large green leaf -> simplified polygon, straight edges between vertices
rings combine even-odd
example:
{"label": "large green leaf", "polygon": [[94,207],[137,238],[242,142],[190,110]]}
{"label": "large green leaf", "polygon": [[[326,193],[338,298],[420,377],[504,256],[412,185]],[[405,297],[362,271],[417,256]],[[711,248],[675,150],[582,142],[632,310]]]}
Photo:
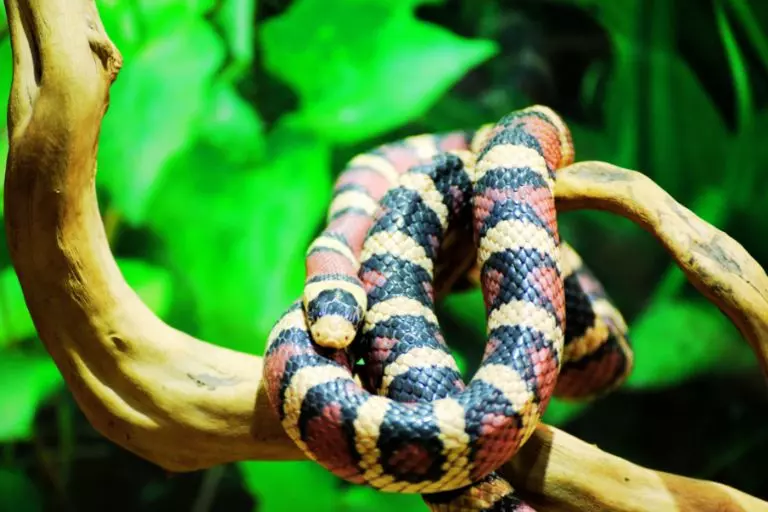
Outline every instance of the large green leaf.
{"label": "large green leaf", "polygon": [[43,503],[41,490],[37,489],[32,480],[26,475],[22,469],[16,468],[2,468],[0,471],[0,510],[5,510],[19,512],[37,512],[43,510]]}
{"label": "large green leaf", "polygon": [[596,0],[558,0],[563,3],[573,4],[588,10],[605,29],[611,40],[613,56],[609,67],[597,61],[586,76],[585,83],[596,81],[592,73],[607,73],[605,97],[595,99],[604,105],[605,126],[599,131],[571,123],[578,160],[598,159],[644,171],[678,200],[691,200],[697,196],[699,188],[724,183],[728,176],[723,167],[734,165],[732,156],[727,150],[730,139],[727,129],[711,98],[687,63],[674,49],[673,2],[642,3],[637,0],[617,2],[604,2]]}
{"label": "large green leaf", "polygon": [[339,503],[342,493],[339,479],[315,462],[305,461],[247,461],[238,464],[248,489],[257,500],[259,512],[275,512],[287,510],[310,510],[318,512],[334,512],[339,510]]}
{"label": "large green leaf", "polygon": [[[730,166],[731,172],[730,180],[734,184],[728,187],[730,194],[724,196],[724,200],[730,203],[737,201],[734,206],[752,213],[752,221],[757,222],[764,222],[765,218],[761,208],[754,206],[763,202],[765,191],[768,187],[768,173],[764,172],[768,165],[768,145],[763,143],[765,136],[768,131],[768,110],[756,111],[753,125],[741,131],[729,149],[729,154],[733,155],[735,162]],[[762,231],[754,229],[755,234]],[[724,223],[720,220],[722,228]]]}
{"label": "large green leaf", "polygon": [[220,79],[211,90],[209,94],[209,99],[202,117],[200,128],[200,136],[209,144],[227,154],[229,162],[233,164],[242,164],[253,163],[263,157],[265,146],[262,121],[255,110],[241,97],[233,86]]}
{"label": "large green leaf", "polygon": [[201,21],[207,13],[211,11],[216,4],[216,0],[138,0],[134,1],[116,0],[98,0],[99,14],[107,32],[122,54],[126,63],[132,62],[135,54],[153,40],[175,30],[179,27],[191,22]]}
{"label": "large green leaf", "polygon": [[585,75],[583,86],[587,95],[591,89],[588,84],[598,81],[596,75],[608,72],[606,97],[594,99],[605,106],[606,124],[605,129],[597,131],[583,127],[573,123],[569,124],[573,133],[577,159],[581,160],[598,159],[608,161],[617,165],[636,167],[639,149],[642,108],[642,64],[644,57],[642,52],[640,14],[643,7],[641,0],[624,0],[620,2],[603,2],[599,0],[557,0],[561,3],[575,5],[590,13],[598,23],[604,27],[611,41],[613,57],[609,67],[601,62],[595,62]]}
{"label": "large green leaf", "polygon": [[[647,161],[645,170],[654,180],[679,201],[692,202],[705,190],[711,186],[725,185],[729,175],[725,170],[733,161],[727,151],[730,137],[724,122],[708,94],[690,67],[674,50],[674,29],[670,26],[672,18],[670,2],[655,2],[654,30],[660,32],[656,39],[656,49],[648,55],[650,76],[647,80],[649,100],[645,123],[647,127],[645,155]],[[622,100],[615,98],[616,104]]]}
{"label": "large green leaf", "polygon": [[146,18],[166,16],[170,17],[174,15],[201,16],[213,9],[218,0],[135,0],[136,7]]}
{"label": "large green leaf", "polygon": [[728,0],[727,3],[734,16],[753,48],[759,59],[764,71],[768,71],[768,35],[761,24],[764,20],[768,19],[768,9],[762,4],[751,6],[749,1],[743,0]]}
{"label": "large green leaf", "polygon": [[254,52],[254,23],[256,11],[256,0],[222,0],[215,19],[221,27],[228,44],[231,60],[229,68],[231,76],[239,76],[247,70],[253,60]]}
{"label": "large green leaf", "polygon": [[[310,510],[320,512],[331,511],[360,512],[372,512],[384,510],[397,510],[401,512],[423,512],[426,508],[420,496],[415,494],[402,494],[384,493],[368,487],[354,485],[344,486],[343,481],[315,462],[303,461],[280,462],[266,461],[264,462],[240,462],[239,467],[247,487],[258,503],[257,510],[263,512],[290,510]],[[307,489],[312,488],[312,492],[296,492],[296,489]]]}
{"label": "large green leaf", "polygon": [[357,142],[392,129],[422,114],[466,72],[495,53],[497,47],[490,41],[463,39],[440,27],[418,20],[412,10],[421,2],[381,0],[299,0],[292,5],[286,13],[265,23],[260,34],[267,69],[290,85],[301,98],[301,107],[292,120],[334,141]]}
{"label": "large green leaf", "polygon": [[627,387],[642,388],[662,387],[674,385],[699,375],[713,372],[720,373],[735,373],[755,366],[754,357],[746,342],[742,340],[738,332],[728,319],[709,304],[701,300],[656,300],[631,327],[631,336],[635,359],[635,367],[627,383]]}
{"label": "large green leaf", "polygon": [[[2,127],[0,130],[0,194],[4,194],[5,172],[9,148],[6,128]],[[0,217],[4,216],[4,200],[0,204]]]}
{"label": "large green leaf", "polygon": [[[607,74],[605,96],[597,99],[605,108],[605,125],[600,129],[590,129],[571,123],[578,160],[602,160],[643,171],[676,199],[717,226],[725,222],[729,205],[739,200],[738,192],[748,187],[752,175],[746,152],[736,146],[711,98],[687,62],[675,51],[673,30],[669,27],[672,16],[669,2],[640,3],[635,0],[618,4],[575,0],[577,4],[588,7],[610,36],[614,51],[610,67],[598,61],[593,66],[595,72]],[[641,276],[656,272],[653,261],[659,257],[659,249],[648,243],[647,235],[625,219],[599,212],[580,212],[573,216],[564,216],[561,225],[565,238],[573,240],[588,261],[612,266],[603,273],[608,277],[609,291],[618,274],[612,269],[620,266],[623,247],[637,247],[635,275]],[[674,296],[685,282],[682,273],[670,267],[655,295]],[[628,285],[611,292],[621,303],[638,300],[632,286],[649,286],[651,281],[633,284],[630,276]],[[581,242],[592,240],[587,232],[595,228],[612,236],[600,243]],[[729,197],[729,201],[712,201],[711,190],[716,190],[720,197]],[[568,229],[578,222],[581,229]],[[648,30],[641,30],[643,23],[648,24]]]}
{"label": "large green leaf", "polygon": [[553,0],[557,3],[573,5],[582,8],[586,12],[592,15],[604,28],[617,37],[632,39],[640,26],[640,9],[642,6],[642,0],[623,0],[616,2],[600,0]]}
{"label": "large green leaf", "polygon": [[279,315],[301,293],[304,277],[304,257],[306,249],[326,210],[330,191],[329,151],[327,147],[306,134],[281,131],[270,136],[266,162],[254,169],[237,169],[228,159],[227,154],[208,146],[199,146],[176,161],[153,199],[151,225],[163,238],[171,265],[187,279],[195,299],[200,335],[213,342],[248,352],[261,353],[266,336]]}
{"label": "large green leaf", "polygon": [[[713,101],[686,61],[675,51],[671,4],[662,2],[643,5],[644,16],[654,21],[642,38],[630,17],[615,10],[616,3],[594,2],[593,11],[611,35],[616,51],[615,63],[606,97],[607,129],[593,138],[574,126],[574,138],[580,158],[606,160],[642,170],[676,198],[710,223],[719,226],[724,224],[733,205],[746,200],[754,189],[760,166],[754,157],[759,148],[748,130],[732,137]],[[676,300],[686,281],[682,271],[671,265],[653,293],[649,307],[632,326],[631,335],[637,350],[637,365],[627,386],[647,387],[671,385],[699,374],[717,370],[732,371],[750,363],[750,355],[728,321],[713,308],[703,303]],[[720,34],[727,48],[732,69],[722,71],[730,74],[737,87],[737,101],[742,112],[749,111],[749,92],[744,84],[741,56],[727,29]],[[608,216],[590,216],[606,231],[631,226]],[[624,238],[638,240],[635,228],[618,233]],[[640,112],[632,113],[638,104],[644,106]],[[644,44],[649,48],[642,54],[638,51]],[[741,121],[748,129],[752,123]]]}
{"label": "large green leaf", "polygon": [[3,63],[0,66],[0,110],[3,114],[0,118],[0,127],[5,127],[7,119],[6,115],[8,104],[13,71],[10,36],[0,37],[0,63]]}
{"label": "large green leaf", "polygon": [[126,62],[132,62],[135,54],[141,47],[145,40],[142,29],[143,21],[138,13],[130,3],[120,0],[97,0],[99,15],[110,38],[117,47]]}
{"label": "large green leaf", "polygon": [[36,331],[30,315],[27,308],[22,289],[15,271],[12,267],[7,267],[0,272],[0,349],[14,343],[34,336]]}
{"label": "large green leaf", "polygon": [[129,259],[118,259],[118,264],[126,281],[136,292],[145,304],[157,315],[163,317],[167,314],[171,304],[172,292],[172,284],[171,277],[168,271],[141,260]]}
{"label": "large green leaf", "polygon": [[[6,162],[8,151],[8,138],[6,122],[8,118],[6,114],[7,110],[12,78],[12,58],[10,42],[10,36],[0,38],[0,111],[2,114],[0,117],[0,194],[2,194],[4,187]],[[4,214],[4,201],[0,203],[0,216]],[[4,13],[4,9],[0,9],[0,12]]]}
{"label": "large green leaf", "polygon": [[550,425],[559,426],[564,425],[569,421],[574,419],[587,410],[591,404],[589,401],[569,401],[563,400],[553,397],[550,402],[541,420]]}
{"label": "large green leaf", "polygon": [[130,223],[137,224],[143,221],[146,211],[146,201],[161,170],[171,156],[188,145],[198,116],[206,106],[212,77],[222,61],[224,52],[222,42],[208,24],[192,19],[149,41],[125,67],[112,89],[110,108],[104,120],[99,155],[99,182],[110,194],[114,205]]}
{"label": "large green leaf", "polygon": [[425,512],[427,508],[421,496],[417,494],[402,494],[381,492],[369,487],[361,486],[352,486],[347,489],[340,498],[339,503],[339,507],[335,510],[343,510],[346,512],[372,512],[387,511],[410,512]]}
{"label": "large green leaf", "polygon": [[63,381],[58,370],[50,358],[45,355],[27,355],[6,350],[0,359],[0,442],[7,442],[30,439],[33,434],[33,422],[38,406],[62,385]]}
{"label": "large green leaf", "polygon": [[[140,15],[142,26],[145,31],[144,37],[150,39],[177,29],[179,25],[188,20],[200,19],[215,6],[217,0],[135,0],[135,11]],[[121,2],[126,5],[131,2]]]}

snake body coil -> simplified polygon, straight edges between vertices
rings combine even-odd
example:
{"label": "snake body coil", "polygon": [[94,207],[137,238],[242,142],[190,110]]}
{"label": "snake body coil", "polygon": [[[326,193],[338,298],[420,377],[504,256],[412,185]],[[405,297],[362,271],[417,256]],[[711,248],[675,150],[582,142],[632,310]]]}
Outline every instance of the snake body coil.
{"label": "snake body coil", "polygon": [[[559,240],[553,190],[556,169],[571,162],[573,153],[567,126],[546,107],[532,107],[509,115],[494,126],[483,127],[472,136],[464,133],[412,137],[353,159],[338,181],[327,227],[309,249],[304,299],[293,304],[272,329],[266,354],[265,377],[270,399],[291,439],[311,458],[348,481],[392,492],[422,493],[432,510],[532,510],[513,495],[511,486],[495,473],[531,435],[552,396],[585,397],[601,393],[620,383],[631,368],[631,354],[625,338],[626,326],[578,255]],[[440,331],[434,312],[433,273],[444,236],[453,226],[473,225],[487,317],[488,340],[480,367],[466,386]],[[362,357],[362,369],[353,366]]]}

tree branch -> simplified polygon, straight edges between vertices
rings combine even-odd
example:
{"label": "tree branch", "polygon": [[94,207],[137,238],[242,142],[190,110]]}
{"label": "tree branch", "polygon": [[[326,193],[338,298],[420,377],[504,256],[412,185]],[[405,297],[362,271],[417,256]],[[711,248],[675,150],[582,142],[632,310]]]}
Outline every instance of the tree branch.
{"label": "tree branch", "polygon": [[230,351],[195,339],[161,322],[126,283],[109,249],[98,207],[95,188],[96,151],[101,120],[107,107],[109,89],[122,59],[98,23],[93,31],[95,6],[91,0],[5,0],[14,57],[14,79],[9,107],[9,149],[5,188],[5,219],[11,257],[38,333],[88,419],[103,435],[139,455],[172,470],[191,470],[241,458],[301,458],[301,452],[294,447],[276,420],[264,394],[260,393],[261,359]]}
{"label": "tree branch", "polygon": [[645,468],[605,452],[554,427],[539,425],[536,432],[502,471],[524,499],[538,511],[555,512],[596,512],[601,511],[642,512],[768,512],[768,503],[727,486],[713,482],[688,478]]}
{"label": "tree branch", "polygon": [[558,212],[585,208],[609,211],[630,219],[655,237],[675,260],[692,284],[727,315],[750,344],[760,363],[764,376],[768,376],[768,278],[765,271],[738,242],[706,222],[678,203],[667,193],[643,174],[601,162],[579,162],[559,172],[556,187]]}
{"label": "tree branch", "polygon": [[[201,342],[163,323],[142,302],[122,277],[108,246],[95,194],[96,151],[101,120],[107,107],[109,88],[120,67],[121,57],[104,32],[92,0],[5,0],[14,55],[14,79],[9,110],[10,149],[5,182],[6,229],[12,259],[36,328],[82,410],[96,429],[119,445],[169,470],[188,471],[239,460],[303,459],[303,455],[286,436],[269,406],[261,384],[262,359]],[[603,164],[585,162],[559,173],[557,191],[561,209],[605,208],[638,222],[660,239],[695,284],[733,319],[753,346],[766,369],[766,283],[765,273],[736,242],[694,216],[642,175]],[[667,475],[636,466],[551,427],[541,426],[505,471],[513,483],[543,510],[700,510],[768,510],[768,504],[722,485]]]}

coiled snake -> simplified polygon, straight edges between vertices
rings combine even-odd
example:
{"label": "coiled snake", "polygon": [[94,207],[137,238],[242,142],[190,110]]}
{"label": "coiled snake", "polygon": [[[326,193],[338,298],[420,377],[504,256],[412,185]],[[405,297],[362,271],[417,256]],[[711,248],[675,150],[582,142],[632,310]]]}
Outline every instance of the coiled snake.
{"label": "coiled snake", "polygon": [[[582,399],[603,393],[623,382],[633,363],[623,319],[577,254],[559,238],[553,190],[556,170],[574,160],[570,133],[564,122],[547,107],[535,106],[511,114],[472,133],[414,136],[355,157],[337,180],[326,229],[309,247],[304,300],[295,302],[275,325],[268,340],[264,375],[271,403],[291,438],[309,456],[343,479],[391,492],[420,493],[433,511],[533,510],[514,495],[511,486],[495,473],[531,435],[552,395]],[[487,316],[488,340],[480,367],[470,382],[465,384],[438,327],[434,309],[433,273],[446,233],[463,226],[473,227]]]}

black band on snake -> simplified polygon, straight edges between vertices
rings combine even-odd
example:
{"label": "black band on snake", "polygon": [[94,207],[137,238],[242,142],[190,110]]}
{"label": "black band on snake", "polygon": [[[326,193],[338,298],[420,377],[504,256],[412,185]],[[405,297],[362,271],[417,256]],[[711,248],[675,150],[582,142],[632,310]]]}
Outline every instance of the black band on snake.
{"label": "black band on snake", "polygon": [[[387,145],[353,159],[338,180],[327,227],[309,248],[304,301],[298,301],[278,320],[269,337],[264,376],[270,399],[288,434],[306,454],[343,479],[392,492],[420,493],[433,511],[533,510],[514,496],[511,486],[495,473],[531,435],[552,395],[585,399],[611,390],[627,377],[633,362],[623,319],[574,250],[560,241],[554,204],[555,171],[573,160],[570,133],[562,120],[548,108],[537,106],[512,113],[493,126],[486,126],[472,134],[422,135]],[[434,312],[434,267],[446,234],[457,226],[473,226],[487,319],[488,339],[480,368],[466,385],[441,334]],[[359,357],[363,367],[353,365]]]}

